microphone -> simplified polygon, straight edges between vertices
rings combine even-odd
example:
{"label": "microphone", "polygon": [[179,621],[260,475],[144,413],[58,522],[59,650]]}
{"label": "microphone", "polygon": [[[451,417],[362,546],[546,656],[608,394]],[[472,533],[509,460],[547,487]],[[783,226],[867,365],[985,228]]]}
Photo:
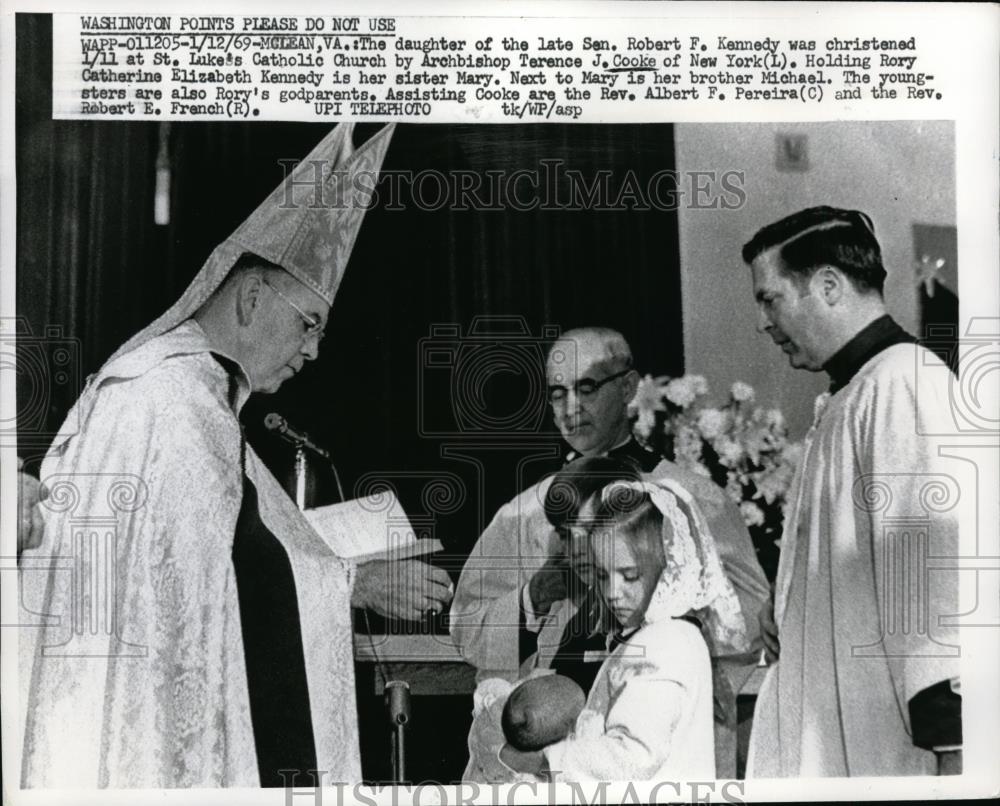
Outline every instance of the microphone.
{"label": "microphone", "polygon": [[328,452],[313,442],[308,434],[290,425],[285,418],[273,411],[265,416],[264,423],[266,428],[297,447],[305,448],[329,462],[333,461]]}
{"label": "microphone", "polygon": [[410,692],[408,682],[395,680],[385,683],[385,696],[390,724],[394,726],[402,726],[408,723],[410,715]]}
{"label": "microphone", "polygon": [[331,456],[327,450],[315,444],[311,439],[308,434],[290,425],[286,419],[275,412],[271,412],[264,417],[264,425],[270,431],[291,444],[298,449],[308,450],[325,461],[331,468],[341,501],[346,501],[339,475]]}

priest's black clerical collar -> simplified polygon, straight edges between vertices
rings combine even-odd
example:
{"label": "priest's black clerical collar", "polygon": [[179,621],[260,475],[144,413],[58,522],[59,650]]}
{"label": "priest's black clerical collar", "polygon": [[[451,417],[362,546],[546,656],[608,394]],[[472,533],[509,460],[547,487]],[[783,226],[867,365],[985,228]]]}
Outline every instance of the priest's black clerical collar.
{"label": "priest's black clerical collar", "polygon": [[908,333],[887,314],[873,321],[860,331],[824,364],[823,368],[831,378],[830,392],[835,393],[848,384],[863,365],[883,350],[900,343],[915,343],[917,339]]}
{"label": "priest's black clerical collar", "polygon": [[[659,455],[642,447],[634,437],[631,437],[623,443],[609,450],[606,455],[612,458],[625,460],[635,464],[642,472],[649,473],[661,461]],[[581,457],[581,454],[573,450],[566,456],[566,464]]]}
{"label": "priest's black clerical collar", "polygon": [[234,412],[238,413],[243,403],[249,395],[249,382],[245,372],[240,364],[234,359],[220,352],[213,351],[209,354],[223,369],[226,373],[229,383],[227,398],[230,406]]}

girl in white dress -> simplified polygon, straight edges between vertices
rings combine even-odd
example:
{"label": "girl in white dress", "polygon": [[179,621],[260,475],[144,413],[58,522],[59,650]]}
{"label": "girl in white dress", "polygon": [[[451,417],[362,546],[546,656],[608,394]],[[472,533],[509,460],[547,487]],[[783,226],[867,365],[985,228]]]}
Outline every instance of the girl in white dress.
{"label": "girl in white dress", "polygon": [[601,667],[572,735],[533,754],[499,754],[504,763],[520,772],[548,776],[557,781],[593,781],[714,780],[713,678],[708,644],[745,649],[746,631],[736,596],[723,571],[715,546],[698,506],[682,486],[661,479],[656,482],[618,482],[604,489],[589,536],[597,584],[607,616],[617,628],[609,642],[610,653]]}

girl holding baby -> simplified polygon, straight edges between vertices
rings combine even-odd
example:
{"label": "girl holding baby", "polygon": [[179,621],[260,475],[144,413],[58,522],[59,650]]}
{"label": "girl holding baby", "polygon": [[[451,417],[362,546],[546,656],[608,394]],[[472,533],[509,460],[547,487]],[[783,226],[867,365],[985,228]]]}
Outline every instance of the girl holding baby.
{"label": "girl holding baby", "polygon": [[[682,486],[669,480],[650,481],[634,478],[608,483],[578,507],[572,526],[586,531],[609,651],[575,721],[558,712],[560,707],[573,708],[573,696],[558,704],[542,694],[534,697],[530,680],[519,695],[515,688],[517,719],[540,730],[549,724],[572,723],[572,730],[543,747],[518,751],[509,735],[496,760],[511,771],[512,779],[520,775],[544,776],[564,781],[665,780],[712,780],[715,776],[713,728],[713,679],[709,647],[742,649],[747,636],[737,598],[723,571],[716,548],[698,506]],[[602,473],[608,460],[584,459],[574,463],[573,476],[586,475],[590,462]],[[549,495],[566,495],[555,480]],[[510,731],[512,709],[507,707],[504,728]]]}

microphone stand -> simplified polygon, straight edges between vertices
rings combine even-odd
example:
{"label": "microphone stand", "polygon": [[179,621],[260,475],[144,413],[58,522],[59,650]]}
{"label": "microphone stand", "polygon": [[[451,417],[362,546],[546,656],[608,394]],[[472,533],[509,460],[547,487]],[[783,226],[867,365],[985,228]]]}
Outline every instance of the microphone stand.
{"label": "microphone stand", "polygon": [[300,510],[306,509],[306,495],[308,472],[307,452],[323,461],[331,468],[341,501],[346,500],[337,470],[328,451],[312,441],[308,434],[290,425],[286,419],[273,411],[265,417],[264,424],[267,429],[292,445],[295,449],[294,475],[295,479],[295,502]]}
{"label": "microphone stand", "polygon": [[[265,417],[264,423],[266,428],[295,447],[295,502],[300,510],[306,509],[307,465],[307,452],[319,458],[329,465],[334,475],[341,501],[345,499],[339,475],[328,451],[314,443],[307,434],[293,427],[279,414],[272,412]],[[400,680],[385,682],[385,701],[389,722],[393,730],[391,742],[393,780],[397,783],[406,783],[405,733],[410,717],[410,692],[408,683]]]}
{"label": "microphone stand", "polygon": [[298,508],[304,511],[306,507],[307,465],[306,454],[305,449],[302,444],[297,444],[295,448],[294,477],[295,475],[295,501]]}

